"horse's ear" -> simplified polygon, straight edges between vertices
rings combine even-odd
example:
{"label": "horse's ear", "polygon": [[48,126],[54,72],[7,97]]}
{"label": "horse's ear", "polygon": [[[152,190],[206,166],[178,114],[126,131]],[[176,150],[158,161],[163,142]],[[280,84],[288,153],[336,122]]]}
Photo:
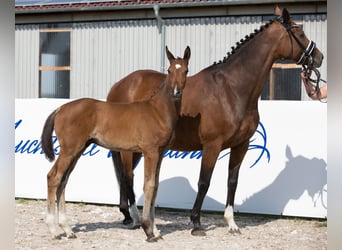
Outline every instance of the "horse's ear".
{"label": "horse's ear", "polygon": [[183,60],[184,59],[185,60],[189,60],[191,55],[191,51],[189,46],[187,46],[184,52]]}
{"label": "horse's ear", "polygon": [[282,12],[278,5],[276,5],[274,10],[274,14],[277,16],[281,16],[282,14]]}
{"label": "horse's ear", "polygon": [[286,156],[288,160],[290,160],[294,158],[290,147],[287,145],[286,148]]}
{"label": "horse's ear", "polygon": [[286,8],[284,8],[282,12],[283,22],[287,24],[290,24],[291,18],[290,14]]}
{"label": "horse's ear", "polygon": [[169,51],[167,45],[166,47],[166,51],[167,57],[169,61],[175,60],[175,58],[173,54]]}

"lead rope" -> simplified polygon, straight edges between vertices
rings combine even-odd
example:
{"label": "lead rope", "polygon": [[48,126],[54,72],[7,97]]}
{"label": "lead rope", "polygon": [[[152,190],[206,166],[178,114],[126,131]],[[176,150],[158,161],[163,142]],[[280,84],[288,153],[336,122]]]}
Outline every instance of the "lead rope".
{"label": "lead rope", "polygon": [[[311,66],[307,67],[304,65],[302,65],[303,69],[302,71],[303,71],[305,75],[308,75],[308,71],[310,70],[314,72],[316,76],[316,79],[313,79],[309,77],[308,80],[313,83],[315,83],[315,91],[317,95],[320,102],[322,102],[326,103],[326,101],[322,101],[322,99],[320,97],[320,93],[319,88],[320,90],[319,83],[322,82],[326,83],[326,80],[322,79],[321,80],[321,75],[318,69],[310,67]],[[310,98],[310,94],[308,92],[308,94]]]}

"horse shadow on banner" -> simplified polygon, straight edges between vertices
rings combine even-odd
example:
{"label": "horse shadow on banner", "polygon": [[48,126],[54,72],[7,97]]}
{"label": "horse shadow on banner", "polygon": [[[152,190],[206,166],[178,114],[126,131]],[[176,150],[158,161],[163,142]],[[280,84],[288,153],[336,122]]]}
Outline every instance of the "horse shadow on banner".
{"label": "horse shadow on banner", "polygon": [[[286,156],[288,160],[285,167],[271,184],[249,197],[239,205],[235,204],[235,211],[257,214],[266,214],[281,215],[289,201],[299,199],[305,191],[311,198],[314,206],[319,203],[326,209],[326,202],[323,198],[327,181],[327,163],[322,159],[314,158],[310,159],[300,156],[293,157],[290,147],[286,146]],[[183,204],[183,207],[191,208],[196,197],[197,192],[185,177],[178,176],[164,180],[159,183],[158,193],[156,201],[156,207],[158,205],[169,208],[176,208],[175,204]],[[108,222],[104,223],[102,222],[78,224],[73,228],[74,232],[84,232],[93,231],[101,229],[116,228],[128,229],[130,226],[123,225],[121,219],[120,221]],[[166,224],[157,224],[158,229],[165,235],[177,231],[189,231],[193,228],[190,222],[190,210],[189,208],[188,219],[181,222],[179,220],[169,222]],[[250,216],[246,216],[237,214],[236,221],[240,228],[255,226],[267,223],[277,217],[268,217],[251,219]],[[224,211],[224,204],[206,195],[203,205],[203,210],[211,210]],[[223,218],[223,214],[219,214],[215,220],[215,225],[208,225],[208,230],[212,230],[216,227],[225,227],[227,226]],[[144,196],[142,195],[137,200],[137,204],[143,204]],[[159,218],[158,212],[156,209],[156,218]],[[202,225],[207,224],[202,221]]]}
{"label": "horse shadow on banner", "polygon": [[309,159],[302,156],[293,156],[292,151],[288,145],[286,148],[286,154],[287,160],[285,168],[281,171],[277,177],[272,183],[250,197],[243,201],[241,205],[236,205],[235,210],[242,212],[251,212],[252,208],[254,213],[258,213],[282,215],[289,201],[293,200],[297,200],[306,192],[310,197],[314,207],[318,204],[324,208],[327,209],[326,199],[324,202],[324,197],[326,197],[327,171],[327,163],[322,159],[315,158]]}

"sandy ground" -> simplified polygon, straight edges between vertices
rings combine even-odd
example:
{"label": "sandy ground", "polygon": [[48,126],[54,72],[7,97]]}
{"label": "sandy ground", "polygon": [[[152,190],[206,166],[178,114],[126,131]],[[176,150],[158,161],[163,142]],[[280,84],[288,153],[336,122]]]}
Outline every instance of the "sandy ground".
{"label": "sandy ground", "polygon": [[132,230],[122,224],[123,217],[116,206],[111,206],[77,203],[67,203],[67,212],[70,224],[77,235],[77,239],[67,239],[61,230],[62,237],[60,240],[52,239],[44,222],[46,207],[46,201],[38,200],[29,200],[17,199],[16,203],[15,232],[15,249],[123,249],[202,249],[259,249],[298,249],[302,250],[327,249],[327,221],[292,218],[284,218],[255,215],[236,214],[236,222],[241,230],[241,234],[229,234],[222,214],[214,213],[203,213],[201,218],[202,226],[207,229],[206,236],[192,236],[190,232],[192,228],[189,217],[189,211],[184,211],[160,209],[156,209],[156,222],[163,239],[155,243],[149,243],[145,241],[146,237],[142,229]]}

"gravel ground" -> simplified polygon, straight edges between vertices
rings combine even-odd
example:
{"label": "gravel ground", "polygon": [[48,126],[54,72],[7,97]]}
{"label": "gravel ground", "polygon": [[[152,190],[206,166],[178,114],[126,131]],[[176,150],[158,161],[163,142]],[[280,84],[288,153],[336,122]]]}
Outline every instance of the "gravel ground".
{"label": "gravel ground", "polygon": [[297,249],[304,250],[327,249],[327,224],[326,220],[291,218],[284,218],[256,215],[250,215],[240,214],[236,215],[236,223],[240,226],[241,234],[228,234],[226,223],[223,219],[223,213],[202,213],[201,221],[207,232],[207,236],[192,236],[190,232],[192,228],[189,217],[189,212],[176,210],[156,209],[156,222],[163,239],[155,243],[147,243],[145,235],[142,229],[132,230],[125,226],[121,222],[123,218],[117,206],[100,205],[77,203],[67,203],[67,212],[70,223],[77,235],[77,239],[67,239],[64,234],[60,240],[52,239],[44,222],[46,207],[46,201],[36,200],[17,199],[15,205],[15,249],[46,249],[50,250],[57,249],[144,249],[184,249],[259,249]]}

